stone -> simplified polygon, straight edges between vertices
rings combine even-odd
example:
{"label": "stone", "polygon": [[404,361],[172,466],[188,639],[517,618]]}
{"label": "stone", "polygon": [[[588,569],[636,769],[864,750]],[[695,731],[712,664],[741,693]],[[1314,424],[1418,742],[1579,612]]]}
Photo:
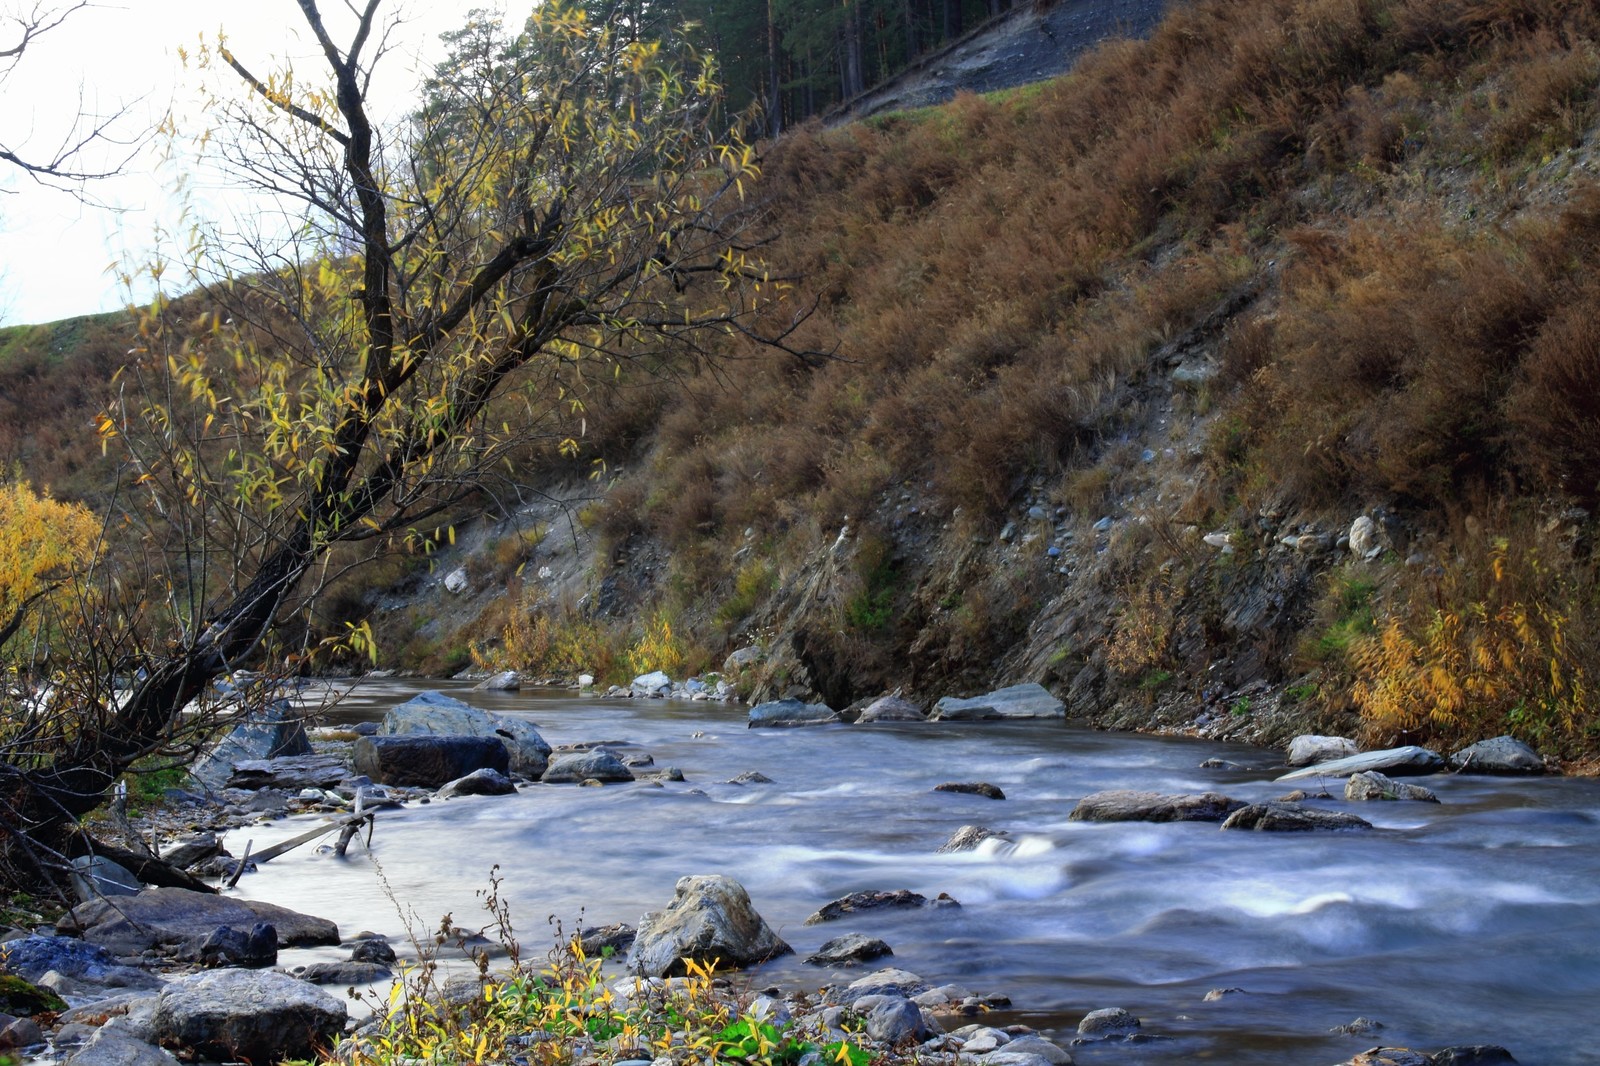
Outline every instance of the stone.
{"label": "stone", "polygon": [[1224,987],[1209,990],[1203,997],[1203,1002],[1215,1002],[1234,995],[1247,994],[1243,988],[1235,987]]}
{"label": "stone", "polygon": [[504,774],[510,770],[510,759],[505,745],[495,736],[405,734],[362,737],[353,744],[352,757],[355,770],[385,784],[429,788],[437,788],[479,769],[489,768]]}
{"label": "stone", "polygon": [[944,845],[937,849],[938,853],[954,853],[975,850],[984,841],[991,838],[1005,838],[1005,834],[994,831],[985,827],[973,825],[964,825],[954,832]]}
{"label": "stone", "polygon": [[317,985],[340,985],[349,986],[370,984],[391,978],[394,974],[390,967],[379,962],[347,960],[342,962],[326,962],[309,964],[298,971],[296,975],[300,980]]}
{"label": "stone", "polygon": [[920,976],[908,971],[892,967],[886,967],[857,979],[835,994],[839,1002],[849,1005],[867,997],[883,995],[905,998],[916,996],[929,991],[929,986]]}
{"label": "stone", "polygon": [[67,1003],[57,994],[13,973],[0,974],[0,1014],[23,1017],[49,1011],[61,1012],[67,1009]]}
{"label": "stone", "polygon": [[466,591],[468,587],[468,575],[465,567],[458,567],[446,575],[443,580],[444,589],[453,594],[460,594]]}
{"label": "stone", "polygon": [[[114,987],[149,988],[160,982],[145,970],[120,964],[116,958],[102,948],[77,937],[63,936],[28,936],[5,942],[0,948],[0,960],[9,974],[37,984],[52,972],[73,980]],[[104,902],[81,905],[85,907],[108,908]],[[139,897],[121,897],[118,902],[125,904]]]}
{"label": "stone", "polygon": [[812,925],[838,919],[846,915],[869,910],[892,909],[908,909],[935,906],[960,906],[955,900],[944,894],[931,901],[921,894],[905,890],[888,891],[867,891],[852,893],[828,903],[807,918],[803,924]]}
{"label": "stone", "polygon": [[117,939],[131,927],[156,944],[175,944],[209,934],[219,926],[249,929],[260,921],[273,924],[281,947],[332,945],[340,942],[335,923],[265,902],[192,891],[179,888],[146,888],[136,895],[78,905],[57,923],[58,932],[76,933],[91,943]]}
{"label": "stone", "polygon": [[1430,790],[1422,786],[1396,781],[1377,771],[1366,771],[1352,775],[1345,784],[1344,797],[1352,801],[1389,800],[1406,800],[1439,803],[1438,797]]}
{"label": "stone", "polygon": [[1376,1047],[1363,1052],[1348,1060],[1347,1066],[1433,1066],[1433,1057],[1425,1053],[1406,1048],[1398,1048]]}
{"label": "stone", "polygon": [[1100,1040],[1124,1038],[1138,1031],[1140,1027],[1139,1018],[1123,1008],[1104,1008],[1090,1012],[1079,1023],[1077,1030],[1079,1038],[1089,1040]]}
{"label": "stone", "polygon": [[1244,803],[1216,793],[1188,794],[1170,794],[1133,790],[1106,790],[1086,796],[1080,800],[1069,815],[1069,821],[1104,822],[1142,821],[1147,822],[1176,822],[1180,821],[1221,822],[1235,811],[1245,807]]}
{"label": "stone", "polygon": [[[388,711],[379,727],[380,736],[413,734],[458,735],[498,738],[507,750],[510,767],[496,767],[504,772],[515,773],[534,780],[544,772],[552,749],[529,720],[515,715],[487,712],[436,691],[422,693]],[[433,788],[451,778],[447,777],[434,783]]]}
{"label": "stone", "polygon": [[[931,1026],[918,1005],[904,998],[885,996],[866,1013],[865,1026],[867,1033],[871,1038],[891,1047],[922,1041],[937,1031]],[[861,1008],[858,1000],[857,1009]]]}
{"label": "stone", "polygon": [[444,800],[459,796],[470,796],[474,795],[495,796],[513,794],[517,791],[515,783],[506,775],[491,768],[483,768],[448,783],[441,787],[435,795],[436,799]]}
{"label": "stone", "polygon": [[637,932],[635,927],[620,922],[609,925],[582,929],[579,937],[582,950],[587,957],[594,959],[606,957],[608,950],[613,955],[623,955],[628,952],[636,938]]}
{"label": "stone", "polygon": [[1503,735],[1474,743],[1454,753],[1449,760],[1450,765],[1459,772],[1483,774],[1526,775],[1541,774],[1545,772],[1544,762],[1537,752],[1526,744],[1508,735]]}
{"label": "stone", "polygon": [[0,1049],[20,1049],[42,1044],[45,1039],[44,1034],[37,1022],[28,1017],[10,1018],[0,1029]]}
{"label": "stone", "polygon": [[856,720],[856,724],[870,724],[880,722],[922,722],[927,720],[927,714],[915,704],[898,696],[890,695],[876,699],[863,708]]}
{"label": "stone", "polygon": [[962,721],[1025,718],[1065,718],[1065,705],[1037,683],[1026,683],[998,689],[985,695],[964,699],[945,697],[936,702],[931,717],[935,720]]}
{"label": "stone", "polygon": [[354,943],[349,961],[378,963],[388,965],[397,962],[397,956],[393,948],[380,937],[365,937]]}
{"label": "stone", "polygon": [[851,966],[893,954],[892,949],[883,940],[858,933],[849,933],[826,941],[814,954],[806,958],[806,963],[822,966]]}
{"label": "stone", "polygon": [[81,903],[112,896],[131,895],[137,893],[142,886],[137,877],[123,866],[103,856],[78,856],[72,860],[71,881],[75,895]]}
{"label": "stone", "polygon": [[726,783],[736,785],[759,784],[771,784],[774,780],[757,771],[744,771]]}
{"label": "stone", "polygon": [[224,788],[234,771],[234,763],[279,757],[310,755],[312,750],[300,715],[286,699],[276,699],[245,715],[237,726],[190,767],[190,775],[208,789]]}
{"label": "stone", "polygon": [[994,800],[1002,800],[1006,798],[1004,792],[995,785],[985,782],[947,782],[935,786],[932,791],[975,795]]}
{"label": "stone", "polygon": [[144,1041],[139,1040],[118,1028],[108,1026],[98,1030],[65,1061],[65,1066],[179,1066],[179,1060],[169,1052]]}
{"label": "stone", "polygon": [[1379,539],[1379,529],[1377,524],[1370,516],[1362,515],[1354,520],[1349,530],[1347,539],[1351,553],[1360,558],[1367,559],[1375,557],[1382,549]]}
{"label": "stone", "polygon": [[333,788],[348,776],[349,770],[342,760],[326,755],[304,755],[239,761],[234,764],[232,775],[226,780],[226,787],[253,790],[269,787],[289,791],[311,788],[326,790]]}
{"label": "stone", "polygon": [[1347,1035],[1368,1036],[1372,1035],[1384,1028],[1383,1024],[1365,1016],[1359,1016],[1353,1021],[1334,1027],[1330,1031]]}
{"label": "stone", "polygon": [[[1053,1042],[1035,1033],[1026,1033],[1013,1038],[999,1050],[998,1055],[1023,1055],[1036,1056],[1053,1066],[1072,1066],[1073,1060],[1071,1054]],[[998,1066],[996,1057],[993,1053],[983,1059],[988,1066]]]}
{"label": "stone", "polygon": [[271,966],[277,962],[278,941],[275,928],[271,923],[257,922],[246,931],[229,925],[219,926],[207,934],[191,938],[180,945],[174,956],[180,961],[193,962],[205,967],[236,966],[255,968]]}
{"label": "stone", "polygon": [[1422,775],[1437,772],[1444,768],[1446,762],[1435,752],[1415,744],[1396,748],[1366,752],[1304,767],[1278,777],[1277,781],[1299,780],[1315,777],[1346,778],[1353,773],[1375,770],[1391,775]]}
{"label": "stone", "polygon": [[153,1021],[163,1044],[191,1049],[196,1055],[256,1062],[276,1062],[286,1058],[309,1058],[329,1046],[348,1016],[343,1002],[315,986],[274,971],[224,969],[176,977],[161,990]]}
{"label": "stone", "polygon": [[647,913],[641,920],[627,960],[627,969],[636,976],[661,977],[686,973],[685,960],[707,962],[716,959],[726,966],[745,967],[793,952],[789,945],[779,938],[754,909],[746,890],[736,880],[720,875],[692,875],[678,879],[673,899],[663,911]]}
{"label": "stone", "polygon": [[1292,767],[1300,767],[1343,758],[1358,754],[1359,749],[1353,740],[1341,737],[1309,734],[1293,737],[1287,750],[1287,764]]}
{"label": "stone", "polygon": [[1270,801],[1265,803],[1246,806],[1236,811],[1223,822],[1221,828],[1225,830],[1246,830],[1283,832],[1333,830],[1371,829],[1371,824],[1352,814],[1309,807],[1297,803],[1278,801]]}
{"label": "stone", "polygon": [[766,658],[765,651],[758,645],[752,645],[736,650],[727,657],[723,665],[723,673],[735,673],[745,668],[759,664]]}
{"label": "stone", "polygon": [[1461,1045],[1444,1048],[1432,1056],[1432,1066],[1501,1066],[1518,1062],[1506,1048],[1496,1045]]}
{"label": "stone", "polygon": [[179,869],[185,869],[221,855],[223,850],[220,840],[214,833],[207,831],[183,839],[162,853],[162,860]]}
{"label": "stone", "polygon": [[519,691],[522,684],[522,676],[515,670],[506,670],[494,674],[480,682],[473,687],[473,691]]}
{"label": "stone", "polygon": [[797,699],[783,699],[759,704],[749,710],[747,724],[749,728],[781,728],[811,726],[841,722],[841,716],[827,705],[819,703],[807,704]]}
{"label": "stone", "polygon": [[655,671],[634,678],[629,686],[630,694],[636,698],[660,698],[668,696],[672,688],[671,678],[665,672]]}
{"label": "stone", "polygon": [[546,783],[581,783],[586,781],[619,782],[636,780],[634,775],[617,756],[603,749],[564,753],[552,760],[540,780]]}

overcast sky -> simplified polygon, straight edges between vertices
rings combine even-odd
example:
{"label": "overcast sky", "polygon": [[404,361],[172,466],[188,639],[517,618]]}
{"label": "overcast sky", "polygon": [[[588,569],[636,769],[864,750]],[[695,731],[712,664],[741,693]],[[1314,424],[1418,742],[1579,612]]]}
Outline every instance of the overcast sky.
{"label": "overcast sky", "polygon": [[[176,51],[223,31],[238,58],[262,75],[283,56],[311,56],[296,0],[107,0],[74,14],[58,28],[36,40],[0,88],[0,139],[24,158],[49,156],[79,110],[106,115],[124,106],[131,110],[121,127],[131,136],[151,127],[171,108],[192,116],[195,75],[185,71]],[[0,162],[0,324],[36,323],[124,306],[126,292],[107,268],[130,257],[135,263],[149,261],[159,233],[181,231],[187,226],[171,190],[192,165],[161,165],[153,145],[127,164],[120,176],[89,183],[85,192],[104,208],[39,184]],[[406,17],[374,88],[376,112],[403,115],[421,74],[436,60],[438,34],[461,23],[472,8],[507,9],[501,0],[386,0],[381,10]],[[209,179],[193,189],[191,210],[213,220],[254,209],[246,200]],[[334,39],[349,40],[341,27],[352,24],[343,0],[322,0]],[[35,0],[0,0],[0,13],[31,9]],[[98,150],[87,162],[121,158],[113,146]],[[14,43],[10,29],[0,34],[0,48]],[[313,57],[299,66],[303,72],[316,66]],[[61,8],[69,0],[40,0]]]}

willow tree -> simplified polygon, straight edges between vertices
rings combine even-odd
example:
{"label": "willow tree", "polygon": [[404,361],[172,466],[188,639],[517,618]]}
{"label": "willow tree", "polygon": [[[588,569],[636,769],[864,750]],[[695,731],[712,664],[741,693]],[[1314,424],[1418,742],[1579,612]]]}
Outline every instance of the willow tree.
{"label": "willow tree", "polygon": [[[159,299],[142,314],[140,359],[128,372],[123,406],[100,421],[109,446],[127,447],[152,530],[163,529],[171,573],[158,614],[171,622],[168,636],[141,653],[136,687],[43,765],[13,774],[5,818],[36,843],[97,804],[120,771],[171,736],[182,710],[221,674],[253,661],[278,623],[302,608],[334,546],[403,536],[479,490],[521,443],[573,400],[573,381],[615,373],[622,360],[658,359],[669,346],[743,328],[767,281],[741,248],[739,203],[756,170],[750,148],[721,130],[712,65],[694,54],[620,36],[575,9],[547,2],[510,36],[485,23],[462,35],[419,110],[397,129],[381,129],[366,94],[387,39],[374,0],[336,12],[349,23],[337,39],[316,0],[296,0],[320,56],[318,73],[265,67],[222,40],[189,57],[205,70],[232,78],[238,92],[214,99],[212,144],[231,173],[298,206],[298,227],[276,243],[261,235],[228,245],[227,276],[174,304]],[[240,249],[257,258],[240,270]]]}

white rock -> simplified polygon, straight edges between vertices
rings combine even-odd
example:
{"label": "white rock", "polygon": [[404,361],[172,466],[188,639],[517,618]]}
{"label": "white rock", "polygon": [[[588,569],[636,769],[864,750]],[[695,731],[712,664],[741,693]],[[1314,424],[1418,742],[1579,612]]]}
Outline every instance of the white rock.
{"label": "white rock", "polygon": [[459,567],[445,576],[443,583],[446,590],[453,594],[460,594],[468,588],[468,579],[465,567]]}

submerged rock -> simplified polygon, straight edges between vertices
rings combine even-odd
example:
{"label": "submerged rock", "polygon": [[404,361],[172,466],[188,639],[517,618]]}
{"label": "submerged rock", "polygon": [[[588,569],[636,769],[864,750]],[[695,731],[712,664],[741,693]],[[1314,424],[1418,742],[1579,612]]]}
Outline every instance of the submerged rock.
{"label": "submerged rock", "polygon": [[1004,792],[996,786],[987,782],[946,782],[934,787],[933,791],[975,795],[994,800],[1002,800],[1006,798]]}
{"label": "submerged rock", "polygon": [[809,964],[828,966],[850,966],[894,954],[888,944],[882,940],[857,933],[849,933],[826,941],[817,951],[805,960]]}
{"label": "submerged rock", "polygon": [[581,783],[586,781],[615,782],[633,781],[636,777],[617,756],[603,749],[565,753],[553,759],[541,778],[544,783]]}
{"label": "submerged rock", "polygon": [[459,796],[469,796],[473,795],[494,796],[513,794],[517,791],[515,783],[503,773],[491,768],[483,768],[449,782],[440,788],[434,797],[443,800]]}
{"label": "submerged rock", "polygon": [[1140,821],[1153,822],[1196,821],[1205,822],[1221,822],[1235,811],[1245,807],[1244,803],[1216,793],[1170,795],[1147,791],[1127,790],[1106,790],[1089,795],[1080,800],[1069,815],[1069,821],[1108,822]]}
{"label": "submerged rock", "polygon": [[1080,1022],[1077,1030],[1080,1040],[1102,1040],[1124,1038],[1140,1030],[1140,1022],[1137,1016],[1122,1008],[1104,1008],[1090,1012]]}
{"label": "submerged rock", "polygon": [[866,891],[849,894],[825,905],[806,919],[804,924],[813,925],[867,910],[959,906],[958,902],[944,893],[932,900],[920,894],[906,890],[888,891]]}
{"label": "submerged rock", "polygon": [[880,722],[922,722],[928,719],[922,708],[898,696],[891,695],[882,697],[868,704],[861,712],[856,720],[856,724],[870,724]]}
{"label": "submerged rock", "polygon": [[1352,814],[1304,806],[1298,803],[1279,801],[1271,801],[1244,807],[1230,815],[1222,824],[1221,829],[1284,832],[1334,830],[1371,829],[1371,824]]}
{"label": "submerged rock", "polygon": [[938,853],[953,853],[974,850],[985,840],[997,837],[1004,839],[1006,835],[983,826],[965,825],[956,830],[948,840],[938,849]]}
{"label": "submerged rock", "polygon": [[737,967],[753,965],[793,951],[756,912],[743,885],[723,875],[699,875],[679,878],[672,902],[662,911],[648,913],[642,918],[626,964],[630,972],[643,977],[660,977],[686,973],[685,960],[714,961]]}

